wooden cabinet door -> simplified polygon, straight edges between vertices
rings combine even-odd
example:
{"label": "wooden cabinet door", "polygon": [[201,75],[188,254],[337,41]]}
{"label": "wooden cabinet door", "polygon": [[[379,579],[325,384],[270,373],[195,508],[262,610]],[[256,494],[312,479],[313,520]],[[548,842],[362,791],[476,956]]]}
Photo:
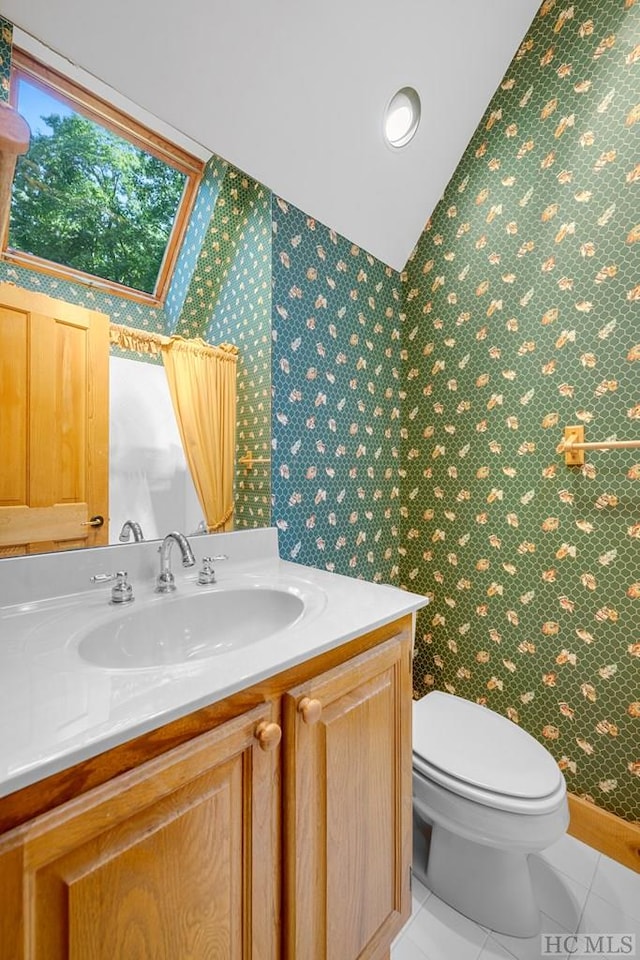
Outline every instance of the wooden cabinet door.
{"label": "wooden cabinet door", "polygon": [[[273,721],[273,707],[269,703],[245,714],[36,819],[0,840],[0,954],[9,960],[276,960],[279,956],[279,766],[279,728]],[[18,922],[20,904],[25,904],[22,923]]]}
{"label": "wooden cabinet door", "polygon": [[285,955],[288,960],[360,960],[388,957],[390,943],[410,914],[411,781],[411,638],[404,633],[285,694],[283,705],[284,736],[287,748],[284,758]]}
{"label": "wooden cabinet door", "polygon": [[[109,317],[103,314],[4,283],[0,284],[0,445],[3,460],[0,472],[0,557],[108,543],[108,430]],[[104,516],[104,525],[98,528],[85,524],[94,515]]]}

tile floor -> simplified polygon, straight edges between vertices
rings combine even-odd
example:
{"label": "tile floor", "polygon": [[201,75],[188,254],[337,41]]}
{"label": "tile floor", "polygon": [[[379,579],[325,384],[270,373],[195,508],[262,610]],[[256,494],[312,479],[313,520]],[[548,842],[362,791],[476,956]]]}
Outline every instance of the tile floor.
{"label": "tile floor", "polygon": [[[640,958],[640,875],[626,868],[575,839],[567,835],[551,848],[531,858],[532,873],[542,912],[542,930],[546,933],[636,933],[637,954]],[[412,916],[394,943],[391,955],[392,960],[522,960],[541,960],[540,936],[529,939],[518,939],[489,931],[455,911],[433,894],[414,877],[412,886],[413,904]]]}

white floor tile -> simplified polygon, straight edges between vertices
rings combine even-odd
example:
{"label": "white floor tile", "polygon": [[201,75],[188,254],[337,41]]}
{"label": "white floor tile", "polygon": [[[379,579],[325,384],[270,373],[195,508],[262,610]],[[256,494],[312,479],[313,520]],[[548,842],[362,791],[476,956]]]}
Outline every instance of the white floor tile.
{"label": "white floor tile", "polygon": [[488,934],[474,922],[463,916],[432,894],[420,909],[407,928],[405,936],[419,947],[430,960],[477,960]]}
{"label": "white floor tile", "polygon": [[398,935],[392,945],[392,951],[399,943],[404,936],[410,924],[428,898],[432,895],[431,891],[422,884],[415,875],[412,874],[411,881],[412,907],[412,911],[411,916]]}
{"label": "white floor tile", "polygon": [[490,936],[487,940],[478,959],[479,960],[513,960],[513,955],[510,953],[495,940]]}
{"label": "white floor tile", "polygon": [[593,893],[616,906],[624,913],[640,921],[640,874],[634,872],[603,854],[599,861],[591,889]]}
{"label": "white floor tile", "polygon": [[428,897],[431,896],[431,892],[418,878],[418,877],[412,874],[411,882],[412,904],[412,913],[427,900]]}
{"label": "white floor tile", "polygon": [[617,906],[603,899],[592,891],[587,900],[577,932],[586,934],[603,933],[621,934],[630,933],[636,933],[636,949],[640,944],[640,921],[627,915]]}
{"label": "white floor tile", "polygon": [[[570,837],[566,837],[542,854],[530,857],[534,886],[542,911],[542,932],[554,934],[573,933],[635,933],[640,948],[640,876]],[[453,910],[414,877],[412,883],[412,916],[392,946],[392,960],[522,960],[541,960],[541,935],[525,940],[489,931]],[[571,960],[560,955],[556,960]]]}
{"label": "white floor tile", "polygon": [[562,838],[549,848],[542,852],[541,857],[553,867],[589,888],[593,880],[600,856],[599,852],[566,833]]}
{"label": "white floor tile", "polygon": [[546,933],[565,933],[569,932],[556,921],[543,913],[541,917],[542,923],[542,933],[530,938],[517,938],[498,933],[492,933],[491,938],[508,951],[510,955],[518,960],[540,960],[541,954],[541,934]]}
{"label": "white floor tile", "polygon": [[401,936],[392,946],[391,953],[391,960],[429,960],[416,943],[405,936]]}
{"label": "white floor tile", "polygon": [[569,876],[554,869],[548,862],[537,855],[529,857],[529,864],[535,893],[541,911],[559,923],[566,930],[572,933],[577,929],[581,914],[589,892],[588,887],[581,884]]}

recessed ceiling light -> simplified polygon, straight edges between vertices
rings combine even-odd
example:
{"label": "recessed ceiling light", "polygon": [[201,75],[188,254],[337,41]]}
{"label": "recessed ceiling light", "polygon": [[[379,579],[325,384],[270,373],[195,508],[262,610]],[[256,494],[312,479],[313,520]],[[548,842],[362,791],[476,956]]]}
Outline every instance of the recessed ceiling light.
{"label": "recessed ceiling light", "polygon": [[412,139],[416,132],[420,121],[421,110],[420,99],[416,90],[411,87],[404,87],[391,98],[386,110],[384,120],[384,131],[387,142],[394,147],[403,147]]}

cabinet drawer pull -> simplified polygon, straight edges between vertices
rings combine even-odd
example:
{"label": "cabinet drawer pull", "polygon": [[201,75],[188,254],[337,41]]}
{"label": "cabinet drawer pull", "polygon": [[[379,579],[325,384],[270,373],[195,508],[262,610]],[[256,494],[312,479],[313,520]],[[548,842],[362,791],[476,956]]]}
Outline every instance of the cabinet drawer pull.
{"label": "cabinet drawer pull", "polygon": [[309,725],[317,723],[320,718],[322,711],[322,704],[320,700],[305,697],[298,703],[298,711],[301,715],[303,722]]}
{"label": "cabinet drawer pull", "polygon": [[282,735],[281,727],[277,723],[273,722],[263,721],[256,727],[255,735],[261,749],[266,752],[270,751],[276,748],[280,742]]}

